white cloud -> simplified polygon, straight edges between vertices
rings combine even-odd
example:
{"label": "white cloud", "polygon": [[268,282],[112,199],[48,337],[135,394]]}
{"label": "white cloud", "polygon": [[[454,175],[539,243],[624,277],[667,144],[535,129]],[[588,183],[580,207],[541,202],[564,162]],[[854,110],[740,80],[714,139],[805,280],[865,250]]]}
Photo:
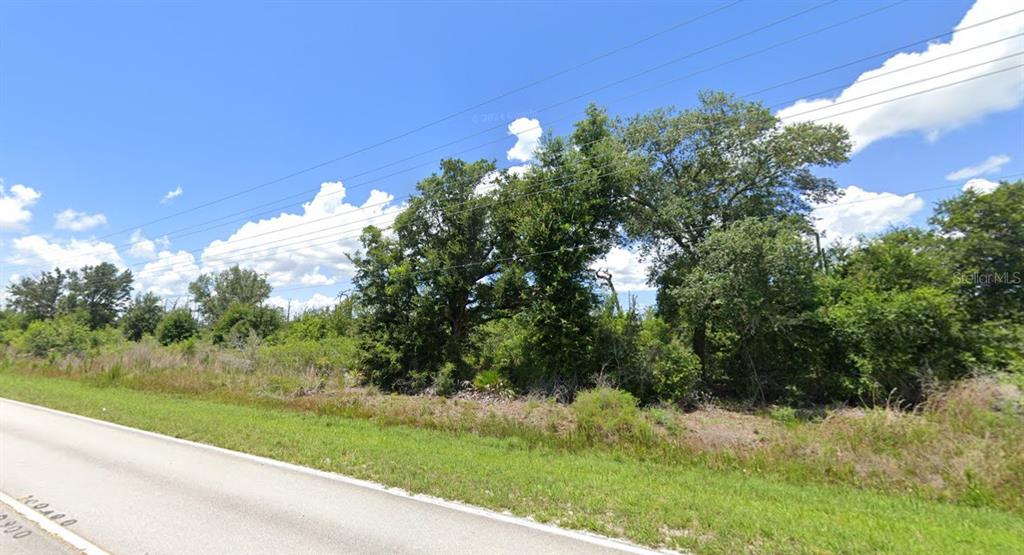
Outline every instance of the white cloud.
{"label": "white cloud", "polygon": [[280,296],[272,296],[267,300],[267,304],[290,312],[291,317],[301,314],[305,311],[329,307],[338,303],[337,299],[320,293],[316,293],[306,300],[290,299]]}
{"label": "white cloud", "polygon": [[0,179],[0,230],[22,230],[31,219],[32,215],[28,209],[41,197],[41,193],[33,189],[20,184],[13,185],[7,193]]}
{"label": "white cloud", "polygon": [[358,238],[363,228],[369,225],[388,227],[403,208],[392,203],[394,196],[378,190],[371,191],[367,200],[360,206],[344,203],[345,187],[341,182],[325,182],[316,196],[303,205],[302,214],[283,213],[276,217],[244,224],[226,240],[215,240],[204,249],[201,257],[203,272],[218,271],[236,264],[267,274],[272,285],[279,286],[294,284],[310,285],[331,284],[351,276],[354,268],[346,256],[360,249]]}
{"label": "white cloud", "polygon": [[837,241],[855,240],[858,235],[876,233],[884,230],[891,226],[908,223],[911,217],[924,207],[924,201],[915,194],[899,195],[887,192],[876,193],[864,190],[856,186],[849,186],[839,201],[833,204],[816,205],[811,215],[815,220],[815,226],[822,235],[823,243],[831,244]]}
{"label": "white cloud", "polygon": [[644,261],[638,253],[621,247],[613,247],[605,257],[591,264],[591,269],[597,271],[608,271],[612,276],[612,281],[618,293],[630,291],[651,291],[656,289],[647,283],[648,272],[650,265]]}
{"label": "white cloud", "polygon": [[1001,167],[1012,160],[1008,155],[994,155],[989,157],[984,161],[974,166],[969,166],[953,172],[947,175],[946,179],[950,181],[957,181],[963,179],[968,179],[999,172],[1003,169]]}
{"label": "white cloud", "polygon": [[55,228],[60,229],[74,231],[84,231],[107,223],[107,219],[105,215],[101,213],[91,214],[74,210],[70,208],[56,214],[55,219]]}
{"label": "white cloud", "polygon": [[[499,179],[501,175],[501,170],[489,172],[485,174],[474,190],[475,195],[484,195],[498,188],[501,184]],[[522,177],[532,167],[532,163],[507,167],[504,171],[511,175]]]}
{"label": "white cloud", "polygon": [[130,246],[128,254],[136,258],[151,260],[157,258],[158,251],[168,249],[170,245],[170,241],[166,236],[153,240],[144,237],[141,230],[135,230],[130,237]]}
{"label": "white cloud", "polygon": [[992,192],[1000,186],[1000,183],[991,181],[983,178],[975,178],[967,181],[962,188],[963,192],[972,191],[981,194],[987,194]]}
{"label": "white cloud", "polygon": [[526,161],[533,159],[543,133],[539,120],[529,118],[521,117],[508,124],[508,133],[517,137],[517,141],[513,147],[507,151],[507,157],[509,160]]}
{"label": "white cloud", "polygon": [[199,276],[200,270],[194,256],[186,251],[173,252],[165,250],[157,253],[155,260],[146,264],[142,269],[135,273],[136,289],[145,292],[151,292],[163,297],[181,296],[186,294],[188,284]]}
{"label": "white cloud", "polygon": [[173,190],[166,192],[162,199],[160,203],[165,203],[170,201],[182,195],[183,191],[182,186],[178,186]]}
{"label": "white cloud", "polygon": [[109,262],[121,267],[125,267],[114,245],[103,241],[73,239],[63,243],[49,240],[39,235],[28,235],[12,240],[11,245],[14,252],[5,260],[12,264],[30,267],[36,270],[47,270],[54,267],[77,268],[88,265],[94,265],[104,262]]}
{"label": "white cloud", "polygon": [[[951,54],[1024,31],[1024,17],[1008,17],[982,26],[964,30],[959,29],[1010,13],[1012,4],[1001,0],[978,0],[958,24],[949,42],[932,42],[925,51],[900,53],[887,59],[879,68],[863,73],[835,99],[802,100],[778,112],[778,116],[790,122],[816,120],[822,123],[839,123],[849,129],[856,153],[876,140],[919,131],[930,141],[937,140],[942,134],[977,120],[991,113],[1013,109],[1024,102],[1024,84],[1020,69],[1007,71],[919,95],[848,113],[844,112],[1020,65],[1021,56],[1005,57],[1024,50],[1024,37],[1017,37],[946,58]],[[885,92],[881,91],[969,67],[975,67]],[[941,58],[943,59],[875,79],[874,76]],[[849,101],[870,94],[866,99]]]}

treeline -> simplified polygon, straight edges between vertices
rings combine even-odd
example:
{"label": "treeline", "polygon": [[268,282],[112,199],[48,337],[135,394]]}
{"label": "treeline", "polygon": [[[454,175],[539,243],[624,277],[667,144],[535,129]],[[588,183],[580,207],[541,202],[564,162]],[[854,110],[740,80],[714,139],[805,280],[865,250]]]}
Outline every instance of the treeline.
{"label": "treeline", "polygon": [[[937,204],[928,229],[898,229],[857,243],[821,249],[810,219],[811,204],[836,200],[841,190],[813,170],[846,162],[851,145],[843,127],[808,123],[784,126],[767,108],[720,93],[705,93],[696,109],[662,110],[618,120],[594,106],[568,137],[547,137],[526,172],[499,172],[491,161],[444,160],[439,172],[421,181],[407,208],[389,229],[365,228],[353,259],[355,292],[336,306],[287,322],[280,310],[265,306],[271,290],[265,276],[237,267],[190,283],[191,308],[167,307],[153,294],[130,298],[132,275],[106,263],[72,272],[50,271],[9,286],[10,308],[3,316],[4,340],[38,355],[83,349],[116,326],[132,341],[151,335],[164,345],[202,340],[230,347],[344,339],[357,342],[356,359],[344,361],[367,382],[389,391],[451,393],[468,386],[507,392],[539,391],[569,399],[579,390],[603,384],[626,390],[645,402],[691,403],[707,395],[775,403],[920,401],[932,386],[974,373],[1024,370],[1024,182],[1006,183],[989,194],[966,192]],[[620,306],[612,275],[594,267],[616,245],[640,250],[651,263],[649,280],[657,289],[656,307]]]}
{"label": "treeline", "polygon": [[[627,119],[613,119],[594,106],[568,137],[546,137],[534,163],[525,173],[498,173],[491,162],[444,161],[440,172],[418,183],[418,193],[387,234],[372,227],[364,231],[355,279],[361,363],[368,380],[385,389],[411,391],[432,387],[451,392],[474,378],[478,385],[570,393],[599,383],[626,389],[644,401],[691,401],[703,393],[768,402],[919,401],[930,386],[975,372],[1022,369],[1024,345],[1024,183],[1005,184],[990,194],[964,193],[937,205],[929,230],[901,229],[858,244],[819,251],[810,218],[811,204],[838,199],[838,185],[813,170],[846,162],[851,145],[843,127],[808,123],[784,126],[767,108],[720,93],[705,93],[696,109],[655,111]],[[657,308],[646,311],[620,307],[612,290],[600,287],[608,275],[591,269],[616,244],[640,249],[652,263],[650,281],[657,286]]]}

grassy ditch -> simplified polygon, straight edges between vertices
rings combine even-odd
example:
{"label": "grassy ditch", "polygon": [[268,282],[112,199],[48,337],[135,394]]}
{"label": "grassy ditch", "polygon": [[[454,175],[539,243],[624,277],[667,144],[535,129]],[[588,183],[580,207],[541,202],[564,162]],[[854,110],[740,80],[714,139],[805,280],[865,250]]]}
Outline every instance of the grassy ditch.
{"label": "grassy ditch", "polygon": [[0,395],[141,428],[337,472],[572,527],[628,538],[643,544],[712,553],[758,552],[763,553],[878,552],[905,553],[968,552],[1018,552],[1024,549],[1024,517],[989,507],[973,507],[881,493],[837,484],[795,483],[748,471],[712,468],[704,464],[683,464],[590,449],[571,450],[525,440],[519,436],[493,437],[403,425],[388,425],[372,420],[252,404],[241,404],[86,383],[13,372],[9,368],[0,372]]}

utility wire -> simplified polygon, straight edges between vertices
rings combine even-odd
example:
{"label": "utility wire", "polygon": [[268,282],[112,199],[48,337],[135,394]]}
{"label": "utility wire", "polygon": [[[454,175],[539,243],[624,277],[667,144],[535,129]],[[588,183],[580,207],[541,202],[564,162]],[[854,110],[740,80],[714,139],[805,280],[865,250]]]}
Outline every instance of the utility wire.
{"label": "utility wire", "polygon": [[[683,79],[691,77],[698,74],[707,72],[744,59],[754,56],[807,37],[836,27],[876,13],[880,10],[895,6],[897,4],[892,4],[888,6],[860,14],[856,16],[844,20],[786,40],[733,59],[717,64],[658,85],[655,88],[679,81]],[[281,209],[291,206],[292,202],[288,204],[254,214],[249,214],[240,219],[231,220],[215,225],[199,229],[195,229],[196,225],[187,226],[161,235],[165,237],[173,236],[178,238],[193,235],[235,223],[247,221],[259,216],[269,214]],[[318,188],[305,191],[282,198],[247,209],[198,224],[211,223],[247,213],[255,208],[261,208],[267,206],[274,205],[282,201],[298,198],[305,198],[308,194],[318,192]],[[466,139],[481,134],[477,133],[434,148],[370,170],[344,178],[344,180],[362,176],[377,171],[440,149],[462,141]],[[435,161],[430,161],[425,163],[403,169],[393,173],[348,187],[344,191],[335,193],[329,193],[329,195],[340,194],[346,193],[357,188],[371,184],[393,176],[426,166],[434,165]],[[497,139],[483,143],[455,153],[455,156],[467,152],[488,146],[495,143],[502,142],[508,139],[504,136]],[[644,89],[644,90],[611,100],[611,103],[617,102],[635,96],[640,93],[645,92],[651,89]],[[1007,16],[1002,16],[973,25],[971,27],[982,24],[986,24]],[[562,100],[562,102],[551,105],[541,110],[542,111],[567,102]],[[930,37],[910,44],[916,44],[934,38]],[[560,118],[554,121],[555,123],[572,117],[571,115],[564,118]],[[120,245],[120,247],[132,246],[131,242]],[[953,55],[965,52],[972,49],[965,49],[964,50],[950,55]],[[934,36],[943,36],[949,32]],[[187,233],[179,234],[183,231],[191,231]],[[743,97],[753,96],[752,93]],[[336,214],[331,217],[338,216],[342,214]],[[109,235],[98,238],[101,239],[109,236]],[[540,126],[538,126],[530,129],[536,129]],[[799,81],[808,77],[798,79]],[[574,97],[573,100],[577,99],[579,97]],[[492,128],[484,131],[488,131],[495,128]],[[1009,38],[999,40],[1008,40]],[[880,53],[873,56],[881,55]]]}
{"label": "utility wire", "polygon": [[[571,98],[549,106],[543,110],[550,109],[649,73],[768,29],[817,10],[837,2],[839,0],[826,0],[826,1],[717,43],[677,57]],[[127,227],[98,238],[106,238],[148,225],[173,218],[235,198],[258,189],[272,185],[329,165],[358,153],[389,142],[394,139],[386,140],[353,152],[315,164],[291,173],[184,210],[146,222]],[[676,27],[691,23],[739,3],[735,2],[682,23]],[[510,122],[506,122],[460,139],[455,142],[471,138],[490,131],[506,127]],[[908,0],[900,0],[884,7],[874,9],[869,13],[875,13],[906,2]],[[601,59],[619,51],[616,50],[591,60]],[[443,119],[420,127],[424,129],[445,120]],[[575,68],[570,68],[553,75],[557,77]],[[514,93],[510,92],[494,98],[502,98]],[[417,132],[420,128],[394,138]],[[475,108],[471,107],[459,112],[464,113]],[[448,143],[437,148],[449,146],[454,143]],[[537,83],[544,82],[547,78],[541,78]],[[586,65],[592,62],[585,62],[581,65]],[[486,101],[479,105],[486,104],[491,101]],[[458,112],[450,117],[456,117]],[[637,44],[645,41],[639,40]]]}
{"label": "utility wire", "polygon": [[[312,239],[327,238],[326,233],[342,232],[339,228],[347,229],[355,225],[364,224],[391,216],[387,212],[362,219],[350,221],[331,227],[300,234],[293,234],[274,241],[245,247],[237,246],[230,251],[204,258],[216,260],[223,258],[233,258],[245,254],[254,254],[271,247],[279,248],[307,242],[312,236],[321,235]],[[954,85],[997,74],[1014,69],[1022,67],[1022,64],[1004,69],[983,74],[903,96],[855,109],[854,111],[868,108],[949,87]],[[902,84],[883,90],[849,99],[838,104],[856,101],[907,86],[908,84]],[[1024,53],[1019,53],[985,62],[943,74],[934,76],[930,79],[938,78],[953,73],[1007,58],[1020,55]],[[264,236],[279,233],[279,230],[273,230],[242,238],[238,241],[249,241]],[[293,229],[300,226],[319,222],[342,214],[336,214],[301,223],[288,229]],[[839,115],[850,113],[850,111],[845,111],[838,114],[827,115],[808,122],[813,123],[835,117]],[[782,118],[784,120],[795,119],[814,110],[810,110]],[[562,185],[534,192],[540,193],[571,186],[571,184]],[[616,170],[596,177],[599,178],[608,177],[624,170]],[[182,251],[192,254],[198,254],[204,251],[209,247],[188,251]],[[328,244],[337,240],[355,237],[339,237],[323,244]],[[470,200],[453,206],[476,202],[476,200]],[[303,245],[304,249],[321,244]],[[131,267],[143,267],[148,263],[142,263]],[[929,80],[923,79],[909,84],[914,84]],[[358,210],[364,210],[368,206],[363,206]],[[278,244],[284,241],[291,241],[290,243]],[[388,204],[389,201],[378,205]]]}
{"label": "utility wire", "polygon": [[[253,218],[273,214],[284,208],[291,207],[292,203],[268,210],[248,215],[250,208],[209,222],[210,223],[240,214],[247,214],[245,217],[232,220],[208,227],[197,229],[193,226],[188,226],[162,235],[162,237],[168,237],[182,238],[236,223],[249,221]],[[947,58],[1023,36],[1024,32],[1013,35],[972,47],[910,65],[900,67],[890,71],[875,74],[857,81],[858,84],[897,73],[932,63],[937,60]],[[849,83],[810,93],[801,95],[795,98],[768,106],[769,109],[790,105],[799,100],[816,96],[829,92],[850,87]],[[320,221],[360,212],[366,208],[390,204],[394,199],[372,204],[365,204],[353,210],[333,214],[320,218],[303,222],[299,226],[308,225]],[[396,172],[369,181],[377,182],[390,177],[411,171],[418,168],[435,164],[433,159],[427,163],[405,168]],[[255,207],[258,208],[269,205],[276,204],[282,200],[286,200],[298,196],[305,198],[308,193],[319,191],[315,189],[307,192],[305,191],[296,195]],[[496,142],[505,141],[504,136],[496,141],[490,141],[459,152],[455,156],[469,151],[478,149]],[[782,85],[778,85],[743,95],[738,98],[748,98],[763,91],[777,88]],[[825,72],[816,72],[811,75],[788,81],[783,84],[790,84],[811,77],[820,75]],[[347,193],[351,189],[347,188],[343,191],[325,194],[324,197]],[[117,248],[130,247],[133,243],[129,242],[117,246]],[[982,65],[1003,59],[997,58],[977,65]],[[413,197],[415,193],[403,196],[403,200]],[[368,183],[364,182],[355,184],[356,188]],[[845,67],[850,64],[843,64],[835,67]],[[618,102],[621,98],[610,101],[610,103]],[[965,70],[969,68],[961,68],[952,72]],[[189,233],[178,233],[185,230]],[[940,77],[940,75],[928,78]]]}
{"label": "utility wire", "polygon": [[[595,243],[587,243],[568,247],[564,247],[514,256],[429,269],[413,270],[413,273],[439,272],[481,265],[515,261],[557,253],[570,252],[596,246],[600,246]],[[817,207],[812,211],[824,208],[888,200],[884,197],[879,196],[840,203],[834,203]],[[961,185],[946,185],[909,191],[904,194],[907,195],[959,187]],[[274,289],[274,293],[279,293],[325,286],[321,284]],[[721,222],[695,227],[690,230],[703,230],[722,226]],[[783,219],[783,217],[772,215],[750,218],[754,220],[762,220]],[[1023,173],[1010,174],[994,178],[999,180],[1024,175]]]}

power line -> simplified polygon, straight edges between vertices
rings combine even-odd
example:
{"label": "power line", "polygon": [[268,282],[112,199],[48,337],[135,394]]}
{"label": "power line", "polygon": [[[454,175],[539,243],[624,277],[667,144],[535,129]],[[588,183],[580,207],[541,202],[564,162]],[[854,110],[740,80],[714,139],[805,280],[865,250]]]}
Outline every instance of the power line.
{"label": "power line", "polygon": [[[284,241],[293,241],[291,242],[276,246],[278,249],[296,244],[306,243],[312,235],[323,235],[323,237],[314,237],[314,239],[327,238],[326,233],[335,233],[334,229],[339,233],[343,232],[342,227],[346,230],[352,226],[367,223],[376,219],[388,217],[388,214],[381,214],[362,219],[347,222],[328,228],[312,231],[308,233],[296,234],[292,235],[267,243],[242,247],[238,247],[225,253],[212,255],[210,258],[217,260],[225,258],[230,259],[245,254],[254,254]],[[997,71],[987,73],[951,83],[888,100],[878,103],[858,108],[852,111],[860,110],[895,101],[945,88],[962,83],[1008,71],[1008,70],[1023,67],[1020,65]],[[880,93],[889,92],[906,86],[906,83],[883,90],[843,101],[842,103],[857,101]],[[241,238],[240,241],[248,241],[263,236],[279,233],[278,231],[274,230],[247,237]],[[306,244],[304,248],[329,244],[337,240],[355,238],[353,237],[337,237],[325,243]],[[839,114],[825,116],[809,121],[809,123],[814,123],[828,119],[843,114],[850,113],[850,110]],[[338,215],[333,215],[308,221],[291,228],[318,222],[337,216]],[[179,251],[191,254],[198,254],[206,250],[208,246],[190,251]],[[809,112],[802,112],[781,119],[794,119]],[[605,174],[601,174],[598,178],[610,176],[623,170],[616,170]],[[563,188],[571,185],[571,183],[557,186],[539,192]],[[146,263],[142,263],[131,267],[145,267]],[[961,71],[975,66],[970,66],[956,71]],[[931,78],[937,78],[947,75],[943,74]],[[1020,55],[1020,53],[1012,55],[1015,56]],[[456,205],[467,204],[465,203],[460,203]],[[998,58],[995,60],[1000,60],[1004,58]],[[975,65],[985,65],[983,63]],[[360,208],[365,209],[365,206]]]}
{"label": "power line", "polygon": [[[520,260],[533,257],[565,252],[571,252],[598,245],[594,243],[586,243],[569,247],[564,247],[514,256],[430,269],[429,272],[438,272],[481,265]],[[841,203],[833,203],[815,208],[815,210],[839,206],[887,200],[884,196],[874,197]],[[948,185],[909,191],[904,194],[908,195],[958,187],[961,185]],[[282,288],[275,288],[273,292],[277,293],[326,286],[321,284]],[[690,230],[703,230],[722,226],[721,222],[692,228]],[[762,220],[781,219],[778,215],[749,218],[756,220]],[[1024,173],[1015,173],[994,178],[1000,180],[1023,175]],[[413,270],[413,273],[426,273],[428,270]]]}
{"label": "power line", "polygon": [[604,59],[622,51],[632,48],[658,37],[704,19],[741,3],[746,0],[736,0],[690,18],[659,31],[627,44],[605,52],[574,65],[555,72],[462,109],[377,142],[286,175],[211,201],[178,212],[173,214],[117,231],[100,238],[103,238],[133,230],[139,227],[162,221],[204,208],[280,182],[351,157],[406,137],[444,122],[496,101],[528,89]]}
{"label": "power line", "polygon": [[[928,59],[918,63],[905,66],[886,72],[875,74],[863,79],[859,79],[856,83],[861,83],[894,74],[921,66],[926,65],[938,60],[947,58],[972,51],[977,49],[1022,36],[1024,36],[1024,32],[1009,36],[935,58]],[[286,208],[292,204],[290,204],[266,211],[248,215],[244,218],[233,220],[209,227],[203,228],[180,235],[172,235],[180,231],[188,231],[196,226],[191,226],[164,234],[163,237],[173,236],[178,238],[188,236],[207,231],[235,223],[249,221],[254,217],[271,214],[282,208]],[[845,88],[851,86],[848,84],[844,84],[812,93],[800,95],[799,97],[768,106],[768,108],[774,108],[791,104],[803,98],[811,97],[835,90]],[[388,201],[369,205],[363,205],[356,209],[304,222],[300,226],[307,225],[324,220],[334,218],[353,213],[357,213],[369,207],[391,204],[392,200]],[[374,182],[389,177],[403,173],[425,166],[435,164],[434,160],[429,162],[406,168],[385,176],[373,179],[370,182]],[[492,144],[497,141],[490,141],[459,152],[456,155]],[[981,65],[998,61],[1005,58],[997,58],[980,64],[959,69],[949,73],[960,71]],[[808,78],[809,77],[803,77],[798,79],[788,81],[784,84],[790,84],[794,82]],[[747,98],[757,93],[748,93],[739,98]],[[257,207],[257,208],[271,204],[276,204],[280,199]],[[248,209],[228,216],[228,217],[248,212]],[[948,74],[940,74],[942,75],[933,76],[923,80],[935,78]],[[126,243],[119,246],[122,247],[131,246],[132,243]],[[825,72],[816,72],[810,76],[820,75]],[[299,194],[305,199],[307,191]],[[334,195],[341,194],[340,191],[335,193],[328,193],[328,195]],[[409,194],[402,198],[411,198],[414,194]],[[367,184],[368,182],[355,185],[357,187]],[[762,89],[762,91],[778,87],[774,86],[767,89]],[[342,192],[347,192],[352,189],[347,188]],[[849,64],[844,64],[836,67],[844,67]],[[505,140],[504,136],[498,141]],[[622,98],[611,101],[613,103]],[[317,190],[312,190],[309,192],[314,192]],[[887,54],[892,51],[886,51]],[[212,220],[211,223],[218,220]],[[561,120],[554,120],[557,122]],[[1019,53],[1013,55],[1019,55]]]}
{"label": "power line", "polygon": [[[865,12],[839,22],[825,26],[755,51],[700,70],[658,85],[655,88],[719,68],[792,43],[802,39],[866,17],[895,6],[906,0],[904,0]],[[831,3],[826,3],[792,15],[708,47],[679,57],[601,87],[551,105],[536,111],[538,113],[545,111],[642,75],[692,56],[720,46],[737,39],[765,29]],[[345,180],[375,172],[435,151],[462,141],[504,126],[500,125],[464,137],[439,146],[358,174],[346,177]],[[432,166],[435,162],[432,161],[408,168],[346,188],[346,192],[371,184],[380,180],[425,166]],[[272,213],[281,207],[250,215],[238,220],[231,220],[224,223],[187,233],[178,237],[191,235],[240,221],[248,221],[251,217]],[[256,208],[276,204],[284,200],[288,200],[305,196],[310,193],[317,192],[317,189],[311,189],[254,207]],[[465,149],[455,155],[481,148],[508,139],[504,137]],[[211,223],[237,215],[244,214],[253,209],[251,208],[205,222]],[[197,226],[187,226],[163,235],[166,236],[195,228]],[[634,93],[614,99],[610,102],[616,102],[635,96],[640,93]],[[97,238],[102,239],[121,232],[116,232]],[[572,117],[555,119],[555,123]],[[132,243],[124,243],[121,247],[130,246]],[[639,92],[646,92],[651,89],[646,89]],[[988,23],[996,19],[981,23]]]}

